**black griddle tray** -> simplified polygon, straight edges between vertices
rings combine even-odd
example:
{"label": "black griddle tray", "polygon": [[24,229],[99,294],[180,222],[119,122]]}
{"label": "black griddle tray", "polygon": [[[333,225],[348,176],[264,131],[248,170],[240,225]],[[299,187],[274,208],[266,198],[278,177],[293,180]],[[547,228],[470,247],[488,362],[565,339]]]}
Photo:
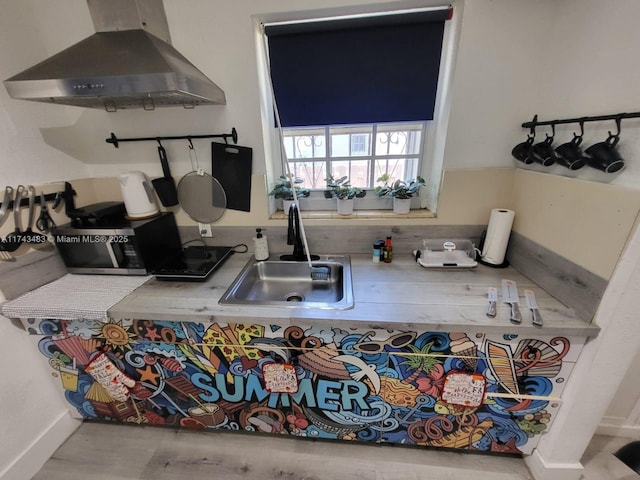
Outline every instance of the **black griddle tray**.
{"label": "black griddle tray", "polygon": [[191,246],[185,248],[180,252],[169,258],[164,262],[154,268],[151,272],[158,280],[204,281],[206,280],[209,275],[222,265],[233,252],[233,247],[223,246]]}

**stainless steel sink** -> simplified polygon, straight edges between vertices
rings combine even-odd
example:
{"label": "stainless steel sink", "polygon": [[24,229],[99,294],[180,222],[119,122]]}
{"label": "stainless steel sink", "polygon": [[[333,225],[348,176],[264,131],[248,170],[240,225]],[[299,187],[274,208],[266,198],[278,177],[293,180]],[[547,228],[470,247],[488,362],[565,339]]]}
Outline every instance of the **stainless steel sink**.
{"label": "stainless steel sink", "polygon": [[348,309],[354,307],[350,257],[346,255],[324,255],[312,263],[314,267],[328,267],[330,271],[329,278],[312,280],[308,262],[284,261],[257,261],[254,257],[250,259],[219,301],[222,304],[328,309]]}

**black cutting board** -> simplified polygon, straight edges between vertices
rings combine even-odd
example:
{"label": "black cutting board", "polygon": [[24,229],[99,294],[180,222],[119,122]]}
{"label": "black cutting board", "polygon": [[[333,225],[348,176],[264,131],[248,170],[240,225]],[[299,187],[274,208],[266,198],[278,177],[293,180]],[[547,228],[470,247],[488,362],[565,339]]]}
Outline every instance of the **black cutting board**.
{"label": "black cutting board", "polygon": [[212,142],[212,176],[218,180],[222,186],[225,192],[227,200],[226,208],[229,209],[250,212],[252,161],[252,148],[222,143]]}

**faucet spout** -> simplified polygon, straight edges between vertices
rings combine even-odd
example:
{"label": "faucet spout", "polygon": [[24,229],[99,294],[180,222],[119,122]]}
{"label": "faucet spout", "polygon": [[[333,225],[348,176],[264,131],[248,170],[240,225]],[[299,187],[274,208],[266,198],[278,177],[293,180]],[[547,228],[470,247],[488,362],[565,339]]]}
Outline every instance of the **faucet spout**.
{"label": "faucet spout", "polygon": [[293,241],[294,249],[292,255],[298,259],[305,260],[305,252],[301,236],[300,229],[300,223],[299,212],[295,203],[291,205],[289,215],[289,221],[293,223]]}
{"label": "faucet spout", "polygon": [[[295,246],[291,255],[282,255],[279,259],[290,261],[306,261],[307,259],[301,235],[299,211],[295,203],[292,203],[289,210],[288,215],[287,244]],[[312,261],[319,259],[319,256],[315,255],[310,255]]]}

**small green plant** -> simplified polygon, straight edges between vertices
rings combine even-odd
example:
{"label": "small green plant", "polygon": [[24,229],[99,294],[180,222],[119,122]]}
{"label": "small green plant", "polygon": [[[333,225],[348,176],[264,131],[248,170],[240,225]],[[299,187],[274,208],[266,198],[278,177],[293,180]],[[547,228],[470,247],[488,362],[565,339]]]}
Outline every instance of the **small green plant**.
{"label": "small green plant", "polygon": [[419,189],[426,184],[425,179],[419,176],[407,182],[401,180],[397,180],[391,184],[389,182],[390,178],[388,174],[384,174],[376,180],[383,185],[374,187],[374,194],[379,197],[391,197],[401,199],[407,199],[411,198],[418,193]]}
{"label": "small green plant", "polygon": [[274,185],[274,187],[269,194],[270,195],[277,199],[290,200],[294,200],[294,188],[298,198],[310,196],[310,190],[298,185],[304,181],[302,179],[296,178],[293,182],[293,186],[289,177],[285,175],[281,175],[278,180]]}
{"label": "small green plant", "polygon": [[329,176],[325,179],[328,190],[332,195],[339,199],[352,199],[356,197],[359,198],[366,196],[366,191],[358,187],[351,186],[348,177],[344,176],[336,179],[330,173]]}

